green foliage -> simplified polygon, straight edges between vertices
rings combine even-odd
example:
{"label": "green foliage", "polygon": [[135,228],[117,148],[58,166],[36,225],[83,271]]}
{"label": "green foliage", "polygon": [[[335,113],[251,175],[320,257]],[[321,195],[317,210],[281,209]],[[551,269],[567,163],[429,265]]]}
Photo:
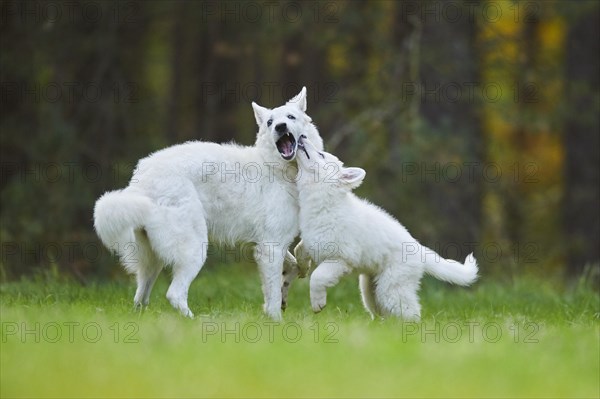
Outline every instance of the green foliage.
{"label": "green foliage", "polygon": [[[502,8],[504,18],[491,22],[481,16],[488,2],[455,2],[446,7],[440,1],[322,2],[272,4],[260,2],[84,2],[90,10],[98,8],[102,17],[95,21],[77,5],[29,1],[23,14],[20,2],[1,2],[0,69],[2,73],[0,128],[0,228],[3,278],[13,279],[51,266],[82,281],[93,275],[111,279],[115,274],[114,260],[101,251],[98,257],[81,252],[65,257],[71,243],[100,246],[91,227],[94,201],[104,192],[125,186],[138,159],[162,147],[194,139],[252,145],[256,131],[250,101],[271,107],[289,98],[304,84],[308,89],[308,111],[319,128],[327,148],[349,164],[364,167],[369,175],[358,192],[398,217],[420,241],[458,260],[474,249],[483,268],[505,274],[497,265],[509,264],[511,274],[561,272],[579,275],[586,263],[598,262],[598,118],[597,2],[494,2],[489,9]],[[484,167],[496,163],[502,168],[503,179],[490,182],[484,178]],[[504,89],[499,102],[490,101],[483,90],[487,83]],[[504,253],[496,259],[486,256],[486,246],[498,244]],[[43,12],[56,6],[63,16],[52,23]],[[534,182],[522,184],[527,165],[535,165]],[[456,21],[442,11],[451,9],[463,16]],[[259,21],[249,18],[256,7],[263,13]],[[304,11],[299,18],[289,18],[298,6]],[[528,250],[514,257],[517,245]],[[516,93],[534,95],[523,100]],[[57,86],[62,97],[53,98]]]}

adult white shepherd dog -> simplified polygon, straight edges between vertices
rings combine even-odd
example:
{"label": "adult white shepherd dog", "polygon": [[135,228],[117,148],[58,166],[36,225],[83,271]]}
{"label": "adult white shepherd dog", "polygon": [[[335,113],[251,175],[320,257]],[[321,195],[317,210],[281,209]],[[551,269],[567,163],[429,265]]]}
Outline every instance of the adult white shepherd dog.
{"label": "adult white shepherd dog", "polygon": [[[117,252],[126,270],[137,276],[137,290],[133,301],[136,306],[147,305],[154,282],[165,265],[171,265],[174,273],[166,296],[171,304],[184,315],[194,317],[187,304],[189,287],[206,261],[208,239],[220,243],[255,243],[254,258],[258,264],[264,297],[264,312],[275,320],[281,319],[281,309],[285,304],[289,283],[298,273],[296,262],[287,249],[299,232],[299,212],[298,195],[295,180],[296,167],[295,158],[299,136],[304,135],[322,149],[322,138],[306,113],[306,87],[299,94],[280,107],[268,109],[252,103],[257,124],[259,128],[254,146],[245,146],[204,142],[190,142],[160,150],[139,161],[127,188],[106,193],[96,201],[94,213],[94,227],[105,246]],[[281,282],[285,259],[286,266],[286,281]]]}

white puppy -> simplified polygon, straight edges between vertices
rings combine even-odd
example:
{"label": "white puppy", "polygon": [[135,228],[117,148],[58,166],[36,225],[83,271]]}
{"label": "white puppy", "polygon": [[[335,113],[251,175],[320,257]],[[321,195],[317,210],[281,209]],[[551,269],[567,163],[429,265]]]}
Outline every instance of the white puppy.
{"label": "white puppy", "polygon": [[[189,287],[205,262],[209,238],[219,243],[256,243],[254,257],[258,264],[264,296],[264,312],[274,319],[280,319],[290,281],[298,274],[294,259],[286,250],[299,232],[297,187],[295,181],[297,168],[294,160],[300,135],[308,136],[321,149],[322,141],[316,128],[306,114],[306,88],[283,106],[271,109],[252,104],[259,129],[255,145],[248,147],[231,144],[222,145],[205,142],[190,142],[161,150],[139,161],[128,187],[104,194],[95,204],[94,223],[97,233],[105,245],[118,253],[127,271],[136,274],[138,285],[134,300],[136,306],[147,305],[152,287],[164,265],[172,265],[174,277],[166,295],[171,304],[186,316],[193,316],[187,302]],[[282,277],[284,257],[286,261],[287,275],[282,287]]]}
{"label": "white puppy", "polygon": [[337,284],[341,277],[355,270],[360,271],[359,284],[364,305],[371,314],[392,315],[415,321],[420,319],[420,306],[417,293],[424,271],[441,280],[461,285],[469,285],[477,279],[477,262],[471,253],[463,264],[442,258],[432,250],[419,244],[400,223],[382,209],[354,195],[351,191],[360,185],[365,176],[365,170],[358,168],[347,168],[333,155],[323,152],[309,140],[300,137],[297,160],[299,168],[298,183],[300,202],[300,231],[303,245],[296,248],[295,253],[300,267],[306,267],[311,258],[317,265],[310,278],[310,297],[313,310],[318,313],[326,304],[326,289]]}

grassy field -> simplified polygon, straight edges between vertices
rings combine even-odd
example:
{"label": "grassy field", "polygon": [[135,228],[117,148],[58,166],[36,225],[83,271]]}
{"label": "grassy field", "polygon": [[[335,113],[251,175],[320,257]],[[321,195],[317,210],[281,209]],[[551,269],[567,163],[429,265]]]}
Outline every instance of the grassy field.
{"label": "grassy field", "polygon": [[205,270],[191,287],[190,306],[197,316],[193,321],[177,316],[164,297],[169,276],[160,276],[150,307],[140,314],[132,309],[133,281],[83,285],[73,282],[42,278],[1,284],[1,333],[0,397],[304,397],[595,397],[600,397],[600,302],[598,293],[583,285],[559,289],[548,283],[533,280],[499,284],[483,280],[470,289],[453,287],[425,278],[422,291],[423,323],[415,324],[391,320],[371,320],[360,304],[356,279],[349,277],[329,292],[328,308],[316,316],[309,310],[307,281],[299,280],[291,290],[289,307],[283,323],[272,323],[261,314],[261,296],[257,273],[252,267],[226,266]]}

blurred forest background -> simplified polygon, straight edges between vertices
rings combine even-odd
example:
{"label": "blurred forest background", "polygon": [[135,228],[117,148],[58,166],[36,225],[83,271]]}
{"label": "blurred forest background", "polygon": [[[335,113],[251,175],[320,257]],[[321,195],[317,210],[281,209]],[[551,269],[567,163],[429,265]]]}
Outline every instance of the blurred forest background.
{"label": "blurred forest background", "polygon": [[85,280],[123,276],[123,272],[95,236],[92,219],[94,201],[105,191],[125,187],[138,159],[165,146],[196,139],[253,145],[256,129],[250,101],[273,108],[297,93],[304,84],[308,90],[308,113],[319,128],[327,149],[349,164],[367,169],[367,179],[357,192],[394,214],[421,242],[456,260],[475,250],[484,274],[511,278],[522,274],[579,276],[597,269],[600,256],[600,135],[599,52],[600,1],[439,1],[318,1],[308,2],[94,1],[74,2],[0,1],[1,148],[0,210],[2,253],[0,263],[3,280],[50,269]]}

